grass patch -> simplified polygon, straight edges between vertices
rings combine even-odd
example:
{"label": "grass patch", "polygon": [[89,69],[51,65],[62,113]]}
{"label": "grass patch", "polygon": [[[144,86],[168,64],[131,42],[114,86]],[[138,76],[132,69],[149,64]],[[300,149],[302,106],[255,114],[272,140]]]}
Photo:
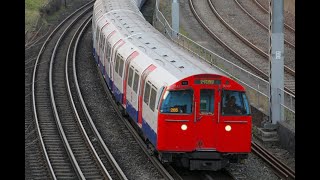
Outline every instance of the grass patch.
{"label": "grass patch", "polygon": [[62,5],[60,8],[49,16],[46,16],[46,20],[50,22],[53,21],[57,20],[59,17],[61,13],[62,12],[66,10],[65,6]]}
{"label": "grass patch", "polygon": [[187,37],[189,37],[189,33],[181,26],[180,25],[179,32],[179,33]]}
{"label": "grass patch", "polygon": [[37,22],[40,17],[40,15],[39,11],[41,7],[48,3],[48,0],[25,0],[25,30],[27,30],[32,31],[35,27],[33,26],[35,26]]}

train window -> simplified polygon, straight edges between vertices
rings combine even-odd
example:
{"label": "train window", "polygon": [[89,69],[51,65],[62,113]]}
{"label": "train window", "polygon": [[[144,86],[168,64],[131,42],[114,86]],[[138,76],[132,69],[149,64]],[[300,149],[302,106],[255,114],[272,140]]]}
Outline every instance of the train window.
{"label": "train window", "polygon": [[130,67],[129,72],[128,80],[128,84],[131,88],[132,87],[132,83],[133,73],[133,69],[134,68]]}
{"label": "train window", "polygon": [[111,55],[110,56],[111,51],[110,53],[111,49],[110,44],[108,42],[107,51],[107,56],[109,56],[107,59],[109,63],[110,59]]}
{"label": "train window", "polygon": [[102,48],[103,37],[103,33],[100,33],[100,37],[99,44],[100,48]]}
{"label": "train window", "polygon": [[[108,59],[108,52],[109,48],[109,44],[106,39],[105,48],[104,53],[105,51],[104,55],[106,59],[107,61]],[[109,62],[110,61],[108,61],[108,62]]]}
{"label": "train window", "polygon": [[200,92],[200,113],[203,114],[213,114],[214,112],[214,90],[212,89],[201,89]]}
{"label": "train window", "polygon": [[153,88],[151,89],[150,102],[149,107],[150,107],[153,112],[155,107],[156,95],[157,93],[155,89]]}
{"label": "train window", "polygon": [[163,103],[162,101],[160,112],[163,113],[185,113],[189,114],[192,113],[193,99],[193,91],[191,90],[179,90],[177,91],[166,91],[163,97]]}
{"label": "train window", "polygon": [[148,83],[146,83],[144,94],[144,101],[148,106],[149,102],[150,88],[150,84]]}
{"label": "train window", "polygon": [[103,49],[105,46],[105,41],[106,43],[105,39],[106,41],[105,36],[104,34],[102,37],[102,40],[103,38],[102,45]]}
{"label": "train window", "polygon": [[[105,36],[103,34],[102,43],[102,47],[101,50],[102,48],[102,53],[105,53]],[[103,55],[101,58],[103,59]],[[104,61],[103,62],[104,64]]]}
{"label": "train window", "polygon": [[116,59],[115,72],[117,72],[119,75],[119,63],[120,59],[119,54]]}
{"label": "train window", "polygon": [[100,31],[99,26],[97,26],[96,35],[96,41],[98,42],[99,35]]}
{"label": "train window", "polygon": [[137,93],[139,81],[139,76],[137,72],[135,72],[134,81],[133,86],[133,90]]}
{"label": "train window", "polygon": [[245,93],[243,92],[235,91],[231,91],[225,90],[223,91],[222,100],[222,115],[228,116],[235,115],[248,115],[250,114],[250,110],[248,100]]}
{"label": "train window", "polygon": [[122,58],[119,58],[120,63],[119,72],[120,77],[122,77],[123,72],[123,68],[124,62]]}

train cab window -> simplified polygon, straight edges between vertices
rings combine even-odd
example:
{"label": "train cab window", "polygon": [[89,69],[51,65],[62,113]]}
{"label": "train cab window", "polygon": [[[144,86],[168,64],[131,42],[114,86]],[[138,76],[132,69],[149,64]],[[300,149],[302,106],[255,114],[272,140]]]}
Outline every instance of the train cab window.
{"label": "train cab window", "polygon": [[166,91],[163,97],[163,103],[162,101],[160,112],[163,113],[183,113],[188,114],[192,113],[193,99],[193,91],[191,90],[179,90],[177,91]]}
{"label": "train cab window", "polygon": [[148,106],[149,102],[150,88],[150,84],[148,83],[146,83],[144,94],[144,101]]}
{"label": "train cab window", "polygon": [[128,82],[128,86],[131,87],[132,87],[132,83],[133,73],[133,69],[131,66],[129,70]]}
{"label": "train cab window", "polygon": [[203,114],[213,114],[214,112],[214,90],[212,89],[201,89],[200,92],[200,113]]}
{"label": "train cab window", "polygon": [[157,93],[155,89],[153,87],[151,90],[150,101],[150,102],[149,106],[152,111],[154,111],[156,98]]}
{"label": "train cab window", "polygon": [[139,81],[139,76],[137,72],[136,71],[134,77],[133,90],[137,93]]}
{"label": "train cab window", "polygon": [[224,92],[223,90],[222,101],[222,115],[226,116],[241,115],[249,115],[250,113],[249,103],[245,93],[243,92],[235,91],[231,91],[225,90]]}

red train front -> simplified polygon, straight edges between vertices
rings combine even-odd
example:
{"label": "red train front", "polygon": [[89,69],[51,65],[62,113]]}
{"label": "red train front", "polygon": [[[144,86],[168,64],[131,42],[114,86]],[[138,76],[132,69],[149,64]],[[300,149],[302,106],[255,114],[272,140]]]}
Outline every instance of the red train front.
{"label": "red train front", "polygon": [[251,119],[249,102],[245,94],[245,89],[239,84],[233,80],[225,76],[208,74],[196,75],[184,79],[166,88],[162,95],[158,115],[157,144],[156,150],[158,150],[160,159],[164,162],[174,162],[192,170],[217,170],[223,168],[230,162],[236,162],[241,159],[247,158],[248,154],[251,150]]}

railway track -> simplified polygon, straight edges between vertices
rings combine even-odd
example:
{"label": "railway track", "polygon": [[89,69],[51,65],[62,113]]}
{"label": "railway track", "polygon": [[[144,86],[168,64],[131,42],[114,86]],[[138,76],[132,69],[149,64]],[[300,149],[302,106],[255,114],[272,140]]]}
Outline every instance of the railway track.
{"label": "railway track", "polygon": [[[260,3],[256,0],[253,0],[262,11],[264,11],[264,13],[269,14],[269,10],[268,10]],[[289,30],[290,31],[295,33],[295,29],[291,26],[284,22],[284,24],[285,28]]]}
{"label": "railway track", "polygon": [[[73,17],[80,11],[87,7],[90,4],[87,4],[76,11],[69,16],[56,27],[53,31],[48,37],[44,43],[41,49],[35,62],[32,79],[32,104],[34,120],[38,137],[40,144],[40,148],[45,160],[45,165],[52,180],[62,177],[69,178],[77,178],[77,174],[73,168],[66,151],[65,150],[63,145],[63,141],[59,138],[59,133],[54,122],[53,115],[51,108],[49,93],[48,91],[43,92],[35,91],[38,89],[48,90],[49,86],[48,81],[48,74],[49,68],[48,59],[50,59],[50,54],[47,53],[45,58],[43,54],[49,44],[50,40],[67,21]],[[42,70],[42,71],[39,77],[39,71],[38,69]],[[40,59],[41,58],[43,62],[38,62]]]}
{"label": "railway track", "polygon": [[[68,62],[71,45],[74,40],[76,35],[80,36],[84,28],[88,27],[90,20],[92,7],[94,1],[91,1],[72,14],[59,24],[53,32],[51,33],[42,47],[35,63],[32,82],[32,90],[33,110],[37,132],[48,171],[52,179],[72,178],[85,179],[127,179],[119,167],[115,161],[109,161],[113,158],[101,144],[91,141],[96,135],[98,133],[93,131],[94,127],[89,127],[91,125],[84,120],[89,116],[75,107],[74,99],[76,96],[71,93],[70,85],[68,77]],[[68,40],[70,40],[69,48],[64,47]],[[66,49],[68,54],[65,57]],[[74,32],[75,30],[78,25],[78,29]]]}
{"label": "railway track", "polygon": [[[267,31],[269,31],[269,26],[268,28],[269,24],[267,27],[266,23],[263,23],[256,18],[251,14],[250,13],[250,12],[245,9],[238,0],[234,0],[239,7],[241,9],[258,25]],[[284,42],[290,47],[294,49],[295,47],[295,42],[288,40],[288,37],[285,36],[289,36],[294,37],[294,33],[293,35],[291,31],[287,31],[286,28],[284,33],[285,37]],[[291,39],[293,39],[292,37]]]}
{"label": "railway track", "polygon": [[[225,26],[226,27],[235,35],[245,44],[252,48],[253,49],[258,53],[264,57],[265,57],[268,62],[269,58],[269,54],[268,54],[257,46],[258,45],[255,45],[248,40],[237,31],[233,28],[232,28],[230,24],[228,24],[226,20],[224,20],[222,16],[219,13],[215,7],[212,2],[212,0],[207,0],[212,11],[219,19]],[[289,74],[293,76],[295,76],[295,70],[285,65],[284,66],[284,70]]]}
{"label": "railway track", "polygon": [[[269,61],[261,50],[258,54],[262,57],[260,58],[254,58],[251,60],[245,57],[235,50],[229,45],[220,38],[218,34],[213,31],[206,25],[205,21],[201,18],[194,5],[194,4],[193,0],[189,0],[189,5],[192,12],[198,21],[203,27],[210,35],[213,38],[239,60],[251,69],[253,72],[257,74],[264,79],[268,81],[269,81],[268,69],[269,65]],[[285,66],[285,90],[290,93],[294,95],[295,93],[295,86],[291,85],[293,81],[294,82],[295,71],[290,68]],[[216,11],[210,0],[208,0],[209,6],[217,17],[221,21],[223,22],[224,26],[229,27],[228,29],[232,31],[236,34],[237,38],[241,38],[242,42],[246,42],[250,47],[256,50],[259,49],[251,43],[247,42],[244,39],[240,34],[235,32],[219,15]],[[260,59],[260,62],[257,62],[256,59]],[[290,86],[288,88],[287,86],[290,82]],[[261,61],[263,58],[263,62]]]}
{"label": "railway track", "polygon": [[276,174],[282,179],[295,179],[295,171],[294,171],[286,165],[279,160],[264,148],[260,145],[257,143],[252,141],[251,146],[252,144],[252,152],[259,156],[261,158],[265,161],[274,169]]}

